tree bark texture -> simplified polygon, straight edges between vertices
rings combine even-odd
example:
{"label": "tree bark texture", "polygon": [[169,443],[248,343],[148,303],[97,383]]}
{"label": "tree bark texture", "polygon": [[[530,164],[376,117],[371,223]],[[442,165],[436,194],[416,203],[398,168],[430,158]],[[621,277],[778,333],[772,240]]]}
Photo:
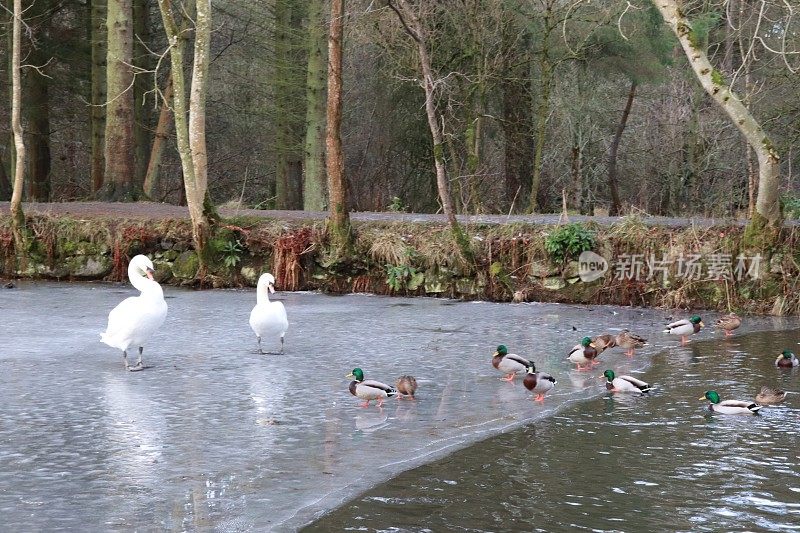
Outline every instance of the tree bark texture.
{"label": "tree bark texture", "polygon": [[167,80],[167,84],[163,92],[163,98],[152,146],[150,151],[148,164],[143,185],[143,189],[144,193],[148,198],[152,199],[158,184],[158,175],[164,147],[166,141],[169,137],[171,129],[172,117],[173,82],[171,72]]}
{"label": "tree bark texture", "polygon": [[780,170],[779,166],[780,158],[774,146],[760,125],[739,98],[732,93],[721,72],[713,68],[705,51],[695,46],[696,37],[689,22],[675,0],[652,0],[679,40],[683,49],[696,76],[705,90],[727,115],[743,135],[756,154],[759,168],[759,179],[755,218],[759,226],[765,224],[775,228],[780,224],[781,216],[779,200]]}
{"label": "tree bark texture", "polygon": [[[135,152],[134,156],[135,164],[134,184],[137,189],[141,187],[146,176],[150,154],[149,148],[152,142],[151,128],[152,114],[152,99],[149,106],[146,101],[147,93],[153,88],[153,76],[148,72],[139,72],[135,77],[133,89],[134,93],[134,130]],[[152,70],[153,64],[152,56],[145,45],[151,42],[149,17],[150,11],[150,0],[133,0],[133,26],[134,34],[133,57],[133,64],[144,70]]]}
{"label": "tree bark texture", "polygon": [[609,149],[608,162],[608,180],[612,201],[609,211],[609,215],[614,216],[618,216],[621,211],[621,204],[618,185],[617,174],[617,163],[619,146],[625,129],[635,96],[637,83],[632,81],[628,94],[627,100],[619,123],[617,127]]}
{"label": "tree bark texture", "polygon": [[91,71],[91,110],[90,114],[91,134],[91,170],[92,192],[97,193],[101,188],[104,182],[105,160],[104,153],[105,147],[106,85],[107,33],[107,0],[91,0],[90,15]]}
{"label": "tree bark texture", "polygon": [[328,93],[326,115],[326,162],[329,197],[329,227],[331,239],[334,246],[341,254],[350,249],[350,224],[347,200],[347,186],[342,149],[341,132],[342,110],[342,77],[344,0],[331,0],[331,16],[328,40],[329,59],[328,68]]}
{"label": "tree bark texture", "polygon": [[324,10],[325,0],[308,0],[308,57],[306,91],[306,127],[304,148],[303,209],[313,211],[325,211],[327,193],[325,163],[325,138],[326,90],[325,92],[327,54]]}
{"label": "tree bark texture", "polygon": [[15,150],[15,162],[13,188],[10,208],[12,217],[12,231],[18,256],[24,256],[25,246],[24,232],[25,220],[22,204],[22,196],[24,183],[25,161],[25,146],[21,121],[21,75],[20,71],[21,61],[21,41],[22,11],[21,0],[14,0],[13,7],[11,75],[12,80],[11,99],[12,111],[11,116],[12,128]]}
{"label": "tree bark texture", "polygon": [[105,195],[107,199],[117,201],[133,200],[137,196],[133,186],[135,173],[134,110],[133,71],[131,67],[133,52],[133,35],[132,0],[108,0],[107,25],[108,41],[106,77],[107,81],[107,109],[105,135]]}

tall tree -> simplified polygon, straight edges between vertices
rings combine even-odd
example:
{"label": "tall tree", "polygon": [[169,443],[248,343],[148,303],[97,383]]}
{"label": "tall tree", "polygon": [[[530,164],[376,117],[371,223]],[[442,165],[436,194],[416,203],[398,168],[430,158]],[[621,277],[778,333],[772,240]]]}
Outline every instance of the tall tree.
{"label": "tall tree", "polygon": [[173,105],[178,149],[182,165],[186,198],[192,223],[194,245],[199,257],[202,271],[206,269],[209,259],[208,241],[212,230],[211,225],[218,217],[208,195],[205,100],[207,92],[211,26],[211,0],[196,0],[194,56],[189,100],[187,106],[183,56],[184,47],[179,41],[186,38],[186,32],[180,31],[173,12],[171,0],[159,0],[159,5],[170,49],[171,69],[173,84]]}
{"label": "tall tree", "polygon": [[618,124],[609,149],[607,166],[608,170],[608,182],[612,200],[611,206],[609,210],[609,215],[614,216],[619,215],[621,211],[621,204],[617,179],[617,158],[620,144],[630,113],[636,92],[637,83],[634,81],[631,83],[626,102],[620,121]]}
{"label": "tall tree", "polygon": [[21,121],[21,39],[22,13],[21,0],[14,0],[13,9],[12,52],[11,68],[12,88],[11,102],[12,106],[12,128],[15,150],[15,163],[13,187],[11,202],[12,230],[18,257],[24,257],[26,242],[24,236],[25,217],[22,207],[22,196],[24,183],[25,161],[25,146]]}
{"label": "tall tree", "polygon": [[134,42],[133,49],[133,63],[137,69],[133,85],[134,99],[134,141],[135,149],[134,160],[135,168],[134,183],[137,190],[142,186],[145,178],[150,157],[151,133],[152,105],[147,105],[146,98],[153,84],[150,72],[153,68],[152,55],[148,49],[150,41],[150,0],[134,0],[132,13],[133,19]]}
{"label": "tall tree", "polygon": [[759,165],[759,179],[755,213],[749,222],[748,235],[754,239],[750,242],[759,242],[763,238],[769,238],[781,224],[781,213],[779,199],[780,173],[780,157],[774,145],[759,123],[742,102],[732,91],[720,71],[711,65],[706,50],[699,46],[691,24],[675,0],[652,0],[677,37],[688,59],[693,72],[706,91],[743,135],[757,156]]}
{"label": "tall tree", "polygon": [[329,59],[328,68],[328,93],[326,119],[326,159],[329,199],[328,231],[334,248],[340,256],[347,256],[352,247],[352,239],[347,198],[347,177],[345,173],[341,134],[342,110],[342,74],[344,11],[344,0],[331,0],[331,10],[328,40]]}
{"label": "tall tree", "polygon": [[327,64],[326,29],[324,13],[325,0],[309,0],[308,5],[307,33],[308,56],[306,90],[305,149],[303,171],[303,206],[304,210],[323,211],[326,205],[325,140],[325,132],[326,94],[325,89]]}
{"label": "tall tree", "polygon": [[[171,129],[173,96],[173,82],[171,72],[168,78],[166,87],[163,92],[163,99],[156,128],[155,133],[149,155],[149,159],[143,184],[143,191],[146,197],[152,200],[158,183],[159,168],[160,166],[165,142],[169,135]],[[179,40],[179,46],[185,41]]]}
{"label": "tall tree", "polygon": [[458,222],[453,205],[444,157],[444,141],[436,111],[436,85],[424,29],[419,17],[406,0],[389,1],[389,5],[395,12],[399,18],[404,28],[416,44],[420,69],[422,73],[422,85],[425,95],[425,107],[428,124],[433,144],[433,153],[437,187],[443,211],[448,221],[454,238],[465,258],[472,260],[472,253],[469,240]]}
{"label": "tall tree", "polygon": [[107,61],[106,68],[107,90],[107,108],[105,134],[105,169],[104,173],[105,189],[103,196],[108,200],[122,201],[135,199],[139,195],[134,185],[135,166],[134,117],[134,94],[133,90],[134,75],[132,67],[133,49],[133,15],[132,0],[107,0]]}
{"label": "tall tree", "polygon": [[50,46],[50,22],[52,18],[50,1],[46,0],[34,3],[28,15],[33,21],[30,25],[31,46],[27,56],[27,63],[38,68],[27,68],[23,77],[25,106],[24,111],[26,122],[28,182],[28,198],[32,201],[50,201],[51,191],[50,111],[50,78],[43,70],[52,57]]}
{"label": "tall tree", "polygon": [[107,48],[107,0],[91,0],[90,15],[91,69],[91,111],[90,115],[91,133],[91,180],[93,193],[98,193],[103,185],[104,181],[105,163],[106,72]]}

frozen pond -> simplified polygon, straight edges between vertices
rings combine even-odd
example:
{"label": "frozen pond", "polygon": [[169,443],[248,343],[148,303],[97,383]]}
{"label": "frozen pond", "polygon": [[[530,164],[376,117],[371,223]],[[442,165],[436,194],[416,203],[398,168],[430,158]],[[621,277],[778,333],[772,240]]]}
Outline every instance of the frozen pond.
{"label": "frozen pond", "polygon": [[[277,293],[287,307],[290,325],[284,356],[256,354],[256,340],[246,321],[256,298],[253,291],[193,291],[165,288],[170,308],[166,324],[145,350],[144,361],[154,367],[138,373],[124,372],[120,353],[99,342],[109,309],[134,291],[127,286],[99,284],[19,283],[15,290],[0,289],[0,370],[0,511],[5,531],[76,529],[87,530],[190,529],[291,531],[392,476],[492,435],[521,426],[575,402],[604,394],[597,372],[579,373],[564,359],[566,351],[584,335],[628,327],[657,343],[630,359],[616,349],[603,355],[604,366],[622,372],[642,372],[659,346],[677,343],[659,332],[666,313],[656,310],[538,304],[465,303],[445,300]],[[560,380],[543,404],[533,402],[521,383],[504,383],[489,361],[496,346],[502,342]],[[359,400],[349,394],[347,374],[358,365],[368,377],[391,383],[401,374],[413,374],[420,383],[417,401],[388,400],[383,409],[358,407]],[[742,330],[781,328],[796,321],[750,320]],[[698,337],[715,336],[710,327]]]}

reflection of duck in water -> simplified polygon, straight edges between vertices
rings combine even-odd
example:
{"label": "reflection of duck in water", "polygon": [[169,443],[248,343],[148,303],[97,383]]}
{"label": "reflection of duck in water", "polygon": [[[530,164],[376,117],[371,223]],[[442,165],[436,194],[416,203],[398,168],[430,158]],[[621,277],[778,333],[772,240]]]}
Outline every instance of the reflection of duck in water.
{"label": "reflection of duck in water", "polygon": [[388,412],[381,408],[379,411],[361,412],[355,418],[355,427],[356,429],[367,433],[375,431],[380,428],[383,427],[388,419]]}
{"label": "reflection of duck in water", "polygon": [[524,372],[533,365],[530,361],[514,353],[508,353],[507,345],[499,345],[493,355],[492,362],[493,367],[500,371],[505,373],[506,377],[501,379],[508,381],[513,381],[518,372]]}
{"label": "reflection of duck in water", "polygon": [[774,389],[767,386],[762,386],[760,392],[756,395],[755,400],[758,404],[767,405],[772,405],[782,403],[785,399],[787,395],[787,392],[779,389]]}
{"label": "reflection of duck in water", "polygon": [[778,357],[775,362],[775,365],[780,368],[790,368],[795,367],[800,365],[800,362],[793,352],[788,350],[784,350]]}
{"label": "reflection of duck in water", "polygon": [[648,383],[637,379],[627,375],[622,375],[616,376],[613,370],[610,369],[605,371],[601,378],[606,377],[606,388],[612,392],[631,392],[639,394],[650,392],[651,388]]}
{"label": "reflection of duck in water", "polygon": [[349,391],[355,396],[366,401],[360,407],[368,407],[371,400],[377,400],[377,407],[381,407],[384,399],[397,395],[396,389],[384,383],[373,380],[365,380],[363,371],[359,368],[356,368],[346,377],[355,379],[349,384]]}
{"label": "reflection of duck in water", "polygon": [[722,414],[756,414],[763,407],[757,403],[735,400],[727,400],[721,401],[717,391],[712,390],[706,392],[704,396],[700,397],[700,400],[706,399],[710,401],[709,410]]}
{"label": "reflection of duck in water", "polygon": [[681,344],[683,345],[687,343],[687,336],[698,333],[704,326],[703,322],[699,316],[695,315],[689,319],[685,319],[673,322],[667,325],[664,332],[673,335],[681,335]]}
{"label": "reflection of duck in water", "polygon": [[729,336],[733,335],[733,331],[741,326],[742,320],[734,312],[720,318],[715,322],[715,326],[720,329],[724,331],[725,336]]}
{"label": "reflection of duck in water", "polygon": [[412,376],[408,375],[404,375],[396,380],[395,386],[399,394],[397,399],[402,399],[409,396],[412,400],[415,399],[415,393],[417,389],[417,380]]}
{"label": "reflection of duck in water", "polygon": [[594,359],[598,356],[598,351],[590,337],[584,337],[580,344],[576,345],[570,352],[567,359],[577,364],[577,370],[588,370],[593,365],[600,363]]}

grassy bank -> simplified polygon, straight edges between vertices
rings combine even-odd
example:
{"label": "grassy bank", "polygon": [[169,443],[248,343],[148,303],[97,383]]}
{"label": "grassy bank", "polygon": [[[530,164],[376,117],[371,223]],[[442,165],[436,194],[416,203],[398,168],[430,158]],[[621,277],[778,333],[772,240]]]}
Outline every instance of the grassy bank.
{"label": "grassy bank", "polygon": [[[499,224],[474,224],[465,226],[476,256],[472,263],[464,259],[444,224],[374,221],[355,222],[356,255],[341,259],[330,254],[322,220],[294,221],[241,217],[224,220],[212,241],[214,263],[208,273],[198,278],[198,259],[192,247],[190,223],[184,219],[153,220],[41,215],[28,216],[31,240],[26,257],[15,257],[9,218],[0,215],[0,258],[3,276],[77,280],[125,280],[128,259],[139,252],[149,255],[156,265],[158,278],[162,283],[206,287],[254,286],[260,272],[269,271],[276,275],[280,290],[320,290],[333,293],[366,292],[381,294],[422,295],[501,301],[538,301],[731,310],[747,313],[797,314],[800,310],[800,250],[795,228],[785,228],[778,244],[767,250],[745,250],[742,227],[651,227],[633,217],[608,227],[590,223],[565,225]],[[596,281],[584,282],[579,275],[578,255],[588,249],[607,259],[610,269]]]}

